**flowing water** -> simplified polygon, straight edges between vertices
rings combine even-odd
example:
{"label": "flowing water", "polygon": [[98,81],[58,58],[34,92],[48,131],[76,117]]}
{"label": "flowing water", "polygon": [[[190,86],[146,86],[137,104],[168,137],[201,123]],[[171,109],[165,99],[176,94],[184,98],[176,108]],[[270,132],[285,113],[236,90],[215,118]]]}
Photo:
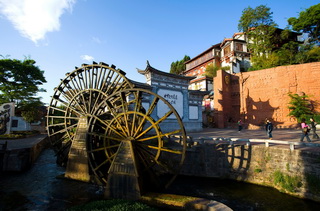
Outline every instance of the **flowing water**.
{"label": "flowing water", "polygon": [[[55,157],[52,150],[48,149],[43,151],[34,166],[26,172],[13,174],[4,174],[0,175],[0,210],[64,210],[70,207],[88,202],[89,201],[103,198],[103,189],[96,185],[58,178],[57,176],[64,174],[64,168],[58,166],[55,162]],[[171,193],[201,197],[222,202],[234,210],[320,210],[320,203],[316,203],[308,200],[304,200],[289,196],[271,188],[264,187],[232,181],[206,178],[184,177],[178,177],[172,185],[166,192]]]}

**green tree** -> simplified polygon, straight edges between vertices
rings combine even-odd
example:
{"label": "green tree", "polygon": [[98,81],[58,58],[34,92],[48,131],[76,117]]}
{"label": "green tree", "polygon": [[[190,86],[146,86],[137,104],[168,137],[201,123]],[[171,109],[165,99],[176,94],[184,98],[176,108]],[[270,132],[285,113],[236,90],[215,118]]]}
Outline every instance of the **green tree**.
{"label": "green tree", "polygon": [[307,33],[310,39],[308,40],[312,43],[315,43],[320,44],[320,3],[316,5],[314,5],[305,10],[300,12],[298,18],[292,17],[288,19],[288,22],[291,27],[292,25],[292,29],[298,32],[302,32]]}
{"label": "green tree", "polygon": [[276,53],[278,57],[278,62],[275,66],[290,65],[298,63],[299,63],[297,60],[299,49],[299,43],[291,41],[289,42],[284,44],[281,48],[276,51]]}
{"label": "green tree", "polygon": [[212,62],[210,65],[209,63],[206,67],[204,75],[211,78],[216,77],[217,73],[217,72],[219,69],[219,67],[214,65]]}
{"label": "green tree", "polygon": [[45,78],[43,74],[44,72],[39,69],[39,67],[35,66],[35,61],[31,59],[22,60],[2,58],[4,59],[0,59],[0,104],[8,102],[15,102],[18,107],[24,103],[22,102],[33,102],[41,100],[35,96],[39,92],[44,92],[44,89],[39,88],[39,86],[46,82]]}
{"label": "green tree", "polygon": [[320,47],[318,46],[314,46],[305,54],[307,54],[308,62],[316,62],[320,61]]}
{"label": "green tree", "polygon": [[170,73],[176,74],[180,74],[187,69],[186,68],[185,62],[191,59],[190,58],[190,57],[186,55],[185,55],[183,59],[179,61],[173,62],[171,64]]}
{"label": "green tree", "polygon": [[274,26],[276,25],[272,18],[272,13],[269,8],[264,5],[260,5],[253,9],[250,6],[246,8],[242,11],[242,15],[239,21],[238,26],[239,31],[246,32],[248,32],[255,28],[263,26]]}
{"label": "green tree", "polygon": [[239,21],[238,27],[239,31],[244,32],[247,37],[248,49],[250,49],[251,55],[251,59],[253,66],[257,66],[250,69],[259,69],[262,65],[264,68],[267,64],[261,64],[262,60],[268,59],[272,55],[271,53],[275,48],[277,43],[281,40],[281,36],[277,36],[276,30],[277,24],[273,21],[272,17],[272,13],[268,7],[264,5],[260,5],[253,9],[253,8],[249,7],[243,10],[242,15]]}
{"label": "green tree", "polygon": [[308,119],[307,118],[307,117],[314,114],[314,113],[311,109],[310,104],[311,106],[311,101],[308,96],[304,94],[300,95],[296,94],[288,93],[288,95],[290,98],[289,106],[288,107],[290,111],[289,114],[289,116],[293,116],[294,117],[300,122],[302,118]]}
{"label": "green tree", "polygon": [[16,114],[23,117],[26,121],[31,122],[35,121],[40,120],[41,116],[39,108],[44,104],[40,100],[40,98],[35,96],[39,92],[44,92],[44,89],[39,88],[39,86],[46,82],[45,78],[43,75],[44,72],[39,69],[39,67],[35,66],[35,61],[31,59],[22,60],[24,61],[13,59],[4,58],[0,60],[0,104],[11,102],[15,102],[16,106]]}
{"label": "green tree", "polygon": [[207,65],[205,71],[206,72],[202,75],[204,75],[208,77],[212,78],[216,77],[218,69],[219,70],[230,70],[230,66],[225,66],[223,67],[217,66],[212,63],[211,63]]}
{"label": "green tree", "polygon": [[34,101],[30,102],[23,102],[20,106],[18,111],[23,118],[25,120],[28,122],[33,122],[40,121],[43,116],[43,114],[40,108],[41,108],[42,105],[43,107],[43,103],[39,101]]}

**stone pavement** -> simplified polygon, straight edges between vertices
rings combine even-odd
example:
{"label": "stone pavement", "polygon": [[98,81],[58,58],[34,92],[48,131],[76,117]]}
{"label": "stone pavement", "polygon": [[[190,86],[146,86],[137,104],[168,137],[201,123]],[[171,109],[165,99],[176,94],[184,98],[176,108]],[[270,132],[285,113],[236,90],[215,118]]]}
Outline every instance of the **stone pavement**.
{"label": "stone pavement", "polygon": [[[252,139],[269,139],[267,135],[265,130],[250,130],[244,129],[240,132],[239,133],[237,129],[228,129],[208,128],[204,128],[203,131],[199,132],[191,132],[186,134],[194,139],[198,139],[202,138],[207,139],[223,137],[224,138],[231,138]],[[301,133],[302,133],[300,129],[275,129],[272,134],[273,136],[273,140],[287,141],[298,142],[300,141]],[[320,141],[318,140],[313,140],[312,137],[312,131],[309,135],[312,141],[316,143],[320,143]]]}
{"label": "stone pavement", "polygon": [[[223,137],[224,138],[230,138],[253,139],[268,139],[267,133],[263,130],[250,130],[244,129],[240,132],[236,129],[227,129],[209,128],[205,128],[200,132],[191,132],[186,134],[194,139],[198,139],[202,138],[207,139]],[[48,136],[45,134],[41,134],[23,139],[10,139],[6,140],[4,139],[0,139],[0,145],[8,141],[8,149],[30,148]],[[273,140],[280,140],[286,141],[299,142],[301,134],[302,133],[300,129],[275,129],[272,134],[273,134]],[[314,143],[319,143],[320,145],[320,140],[312,140],[312,132],[308,135]],[[318,132],[320,136],[320,131],[318,131]]]}
{"label": "stone pavement", "polygon": [[32,148],[32,147],[40,142],[47,137],[47,134],[37,134],[39,135],[31,136],[26,138],[20,139],[0,139],[0,144],[4,144],[7,140],[7,149],[10,150],[15,149],[19,149]]}

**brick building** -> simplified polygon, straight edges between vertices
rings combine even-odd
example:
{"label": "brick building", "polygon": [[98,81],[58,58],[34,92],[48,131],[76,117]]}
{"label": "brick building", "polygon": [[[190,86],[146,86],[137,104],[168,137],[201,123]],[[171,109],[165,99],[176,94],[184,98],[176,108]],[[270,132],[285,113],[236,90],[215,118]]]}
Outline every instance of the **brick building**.
{"label": "brick building", "polygon": [[[226,72],[230,74],[236,74],[246,72],[251,65],[250,56],[250,52],[248,48],[248,42],[250,42],[245,34],[240,32],[233,34],[232,38],[226,38],[220,43],[216,44],[212,46],[208,49],[186,62],[186,69],[181,75],[196,77],[190,81],[189,89],[193,90],[197,90],[208,91],[211,93],[209,96],[205,96],[203,101],[204,111],[204,124],[207,124],[212,116],[212,112],[214,109],[214,105],[213,94],[216,94],[213,89],[214,86],[213,79],[204,75],[206,70],[207,65],[212,64],[218,67],[224,67],[228,70]],[[273,50],[280,48],[284,44],[290,41],[299,42],[300,33],[290,32],[286,40],[281,40],[280,35],[283,30],[281,29],[276,29],[274,37],[278,40],[280,40]]]}
{"label": "brick building", "polygon": [[[242,72],[246,72],[251,65],[250,56],[250,51],[248,48],[248,39],[246,35],[242,32],[238,32],[233,34],[232,38],[226,38],[220,43],[216,44],[212,46],[208,49],[186,62],[186,70],[181,74],[187,76],[192,76],[197,77],[190,81],[189,89],[196,90],[211,91],[213,88],[212,79],[205,76],[204,75],[207,65],[212,64],[218,67],[225,67],[228,69],[227,72],[232,74]],[[279,38],[283,29],[276,28],[274,35],[275,39],[279,41],[273,50],[280,48],[284,44],[290,41],[299,42],[299,37],[303,34],[292,32],[288,33],[287,39],[283,40]]]}

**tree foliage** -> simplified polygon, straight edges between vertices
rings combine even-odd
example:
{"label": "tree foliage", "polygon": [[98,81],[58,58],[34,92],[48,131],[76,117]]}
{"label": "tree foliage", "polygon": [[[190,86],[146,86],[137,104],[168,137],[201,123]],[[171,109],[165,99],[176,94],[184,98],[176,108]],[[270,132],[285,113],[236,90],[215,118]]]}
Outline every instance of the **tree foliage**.
{"label": "tree foliage", "polygon": [[30,102],[23,102],[22,106],[21,104],[18,111],[23,118],[25,120],[28,122],[33,122],[40,121],[44,114],[41,110],[41,106],[43,106],[43,103],[39,101],[34,101]]}
{"label": "tree foliage", "polygon": [[180,74],[187,69],[186,68],[185,62],[191,59],[190,58],[190,57],[186,55],[185,55],[183,59],[179,61],[177,60],[176,62],[172,62],[171,64],[170,73],[176,74]]}
{"label": "tree foliage", "polygon": [[21,116],[28,122],[33,122],[41,119],[41,115],[40,106],[44,105],[40,100],[40,98],[36,96],[36,93],[46,91],[38,87],[47,81],[43,75],[43,71],[39,69],[39,67],[35,66],[35,61],[31,59],[20,60],[3,58],[4,59],[0,59],[0,104],[11,102],[15,102],[16,106],[16,115]]}
{"label": "tree foliage", "polygon": [[251,60],[254,66],[255,65],[254,69],[258,69],[262,66],[266,66],[265,64],[261,66],[261,62],[262,62],[270,56],[272,55],[271,53],[275,48],[277,44],[281,40],[281,36],[277,36],[276,30],[277,24],[273,21],[272,17],[272,13],[269,8],[264,5],[260,5],[255,8],[247,7],[249,8],[244,9],[238,25],[238,29],[243,32],[244,32],[247,37],[247,44],[251,54]]}
{"label": "tree foliage", "polygon": [[300,95],[291,93],[287,93],[290,98],[289,106],[288,107],[290,111],[289,114],[289,116],[293,116],[294,117],[299,121],[304,118],[306,119],[309,116],[314,114],[313,110],[312,112],[311,101],[308,96],[304,94]]}
{"label": "tree foliage", "polygon": [[309,38],[311,43],[315,43],[320,44],[320,3],[316,5],[314,5],[305,10],[300,12],[298,18],[292,17],[288,19],[288,23],[292,26],[292,29],[298,32],[301,32],[308,33]]}
{"label": "tree foliage", "polygon": [[239,31],[245,32],[249,32],[251,29],[263,26],[275,26],[275,23],[272,18],[272,13],[269,8],[264,5],[260,5],[253,9],[250,6],[246,8],[242,11],[242,15],[239,22],[238,27]]}
{"label": "tree foliage", "polygon": [[[248,71],[264,69],[280,66],[320,61],[320,51],[319,46],[314,45],[314,40],[319,38],[319,24],[320,4],[308,8],[306,11],[301,12],[299,18],[289,18],[288,21],[292,26],[293,30],[300,32],[306,32],[311,33],[313,43],[299,43],[293,38],[297,35],[289,29],[281,30],[277,28],[277,24],[272,19],[272,13],[268,7],[261,5],[255,8],[247,7],[249,8],[244,9],[238,25],[239,30],[245,33],[247,37],[247,44],[251,54],[251,61],[252,65]],[[308,14],[309,18],[303,18]]]}
{"label": "tree foliage", "polygon": [[4,59],[0,59],[0,84],[1,82],[0,91],[0,104],[8,102],[15,102],[17,106],[21,105],[25,102],[31,102],[40,101],[40,99],[34,96],[39,92],[42,92],[46,90],[39,88],[39,86],[46,82],[45,78],[43,74],[44,72],[39,69],[39,67],[35,66],[35,61],[31,59],[20,60],[3,58]]}
{"label": "tree foliage", "polygon": [[212,63],[211,63],[207,65],[205,71],[204,75],[208,77],[212,78],[216,77],[218,69],[219,70],[229,70],[230,68],[230,66],[225,66],[223,67],[217,66]]}

